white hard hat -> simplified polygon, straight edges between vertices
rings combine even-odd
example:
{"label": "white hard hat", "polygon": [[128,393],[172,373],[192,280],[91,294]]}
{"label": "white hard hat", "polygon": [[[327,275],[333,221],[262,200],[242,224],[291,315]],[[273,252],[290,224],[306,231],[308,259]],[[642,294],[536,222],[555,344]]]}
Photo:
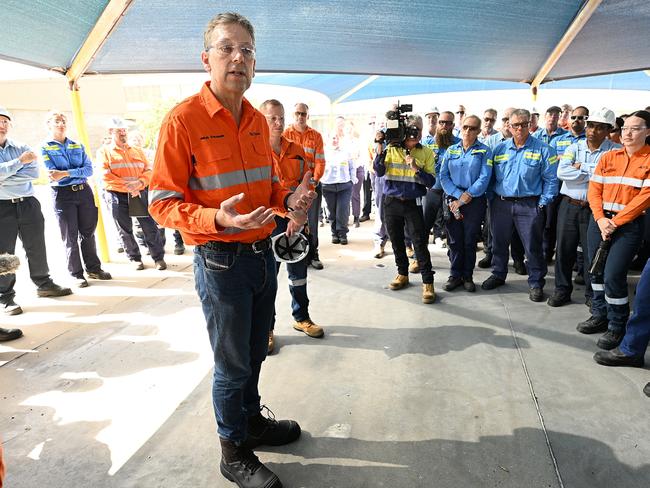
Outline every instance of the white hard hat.
{"label": "white hard hat", "polygon": [[288,237],[286,233],[282,233],[275,236],[271,239],[271,246],[275,256],[276,262],[295,263],[300,261],[306,257],[309,251],[309,241],[302,233],[296,233]]}
{"label": "white hard hat", "polygon": [[440,112],[437,106],[433,106],[428,110],[425,115],[427,115],[435,113],[439,115],[440,115]]}
{"label": "white hard hat", "polygon": [[540,115],[540,114],[539,110],[535,107],[532,107],[530,111],[531,115],[534,114]]}
{"label": "white hard hat", "polygon": [[9,111],[4,107],[0,107],[0,116],[3,116],[10,120],[12,119],[12,117]]}
{"label": "white hard hat", "polygon": [[590,114],[587,120],[589,122],[594,122],[599,123],[608,124],[613,127],[616,127],[616,118],[615,113],[611,110],[605,107],[592,114]]}
{"label": "white hard hat", "polygon": [[118,117],[113,117],[109,119],[107,127],[110,129],[127,129],[128,127],[127,123],[122,118]]}

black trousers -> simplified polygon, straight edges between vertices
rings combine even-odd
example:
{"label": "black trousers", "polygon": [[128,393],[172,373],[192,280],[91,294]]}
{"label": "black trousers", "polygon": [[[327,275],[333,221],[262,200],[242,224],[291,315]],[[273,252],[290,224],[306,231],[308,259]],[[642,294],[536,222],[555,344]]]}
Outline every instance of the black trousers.
{"label": "black trousers", "polygon": [[[31,279],[39,288],[51,282],[47,260],[44,232],[44,219],[39,201],[34,197],[29,196],[13,203],[9,200],[0,200],[0,253],[14,254],[17,239],[19,236],[26,254]],[[0,302],[5,304],[15,297],[14,287],[16,280],[15,274],[0,275]]]}
{"label": "black trousers", "polygon": [[58,187],[52,187],[52,196],[54,209],[61,233],[61,237],[65,245],[68,271],[73,277],[83,277],[82,256],[87,272],[98,272],[101,268],[101,263],[97,253],[95,237],[95,232],[98,220],[98,210],[95,205],[93,192],[88,185],[84,184],[81,190],[73,191],[72,186]]}
{"label": "black trousers", "polygon": [[425,232],[422,207],[417,205],[416,200],[403,200],[388,196],[384,196],[383,208],[384,212],[384,220],[393,250],[399,275],[408,276],[409,262],[404,241],[404,232],[405,226],[411,238],[422,277],[422,283],[433,283],[433,272],[430,256],[427,245],[428,237]]}
{"label": "black trousers", "polygon": [[364,200],[363,198],[364,203],[362,209],[362,216],[370,216],[372,208],[372,189],[371,178],[370,173],[367,173],[363,181],[363,190]]}
{"label": "black trousers", "polygon": [[[572,271],[577,258],[577,249],[579,245],[584,251],[588,249],[587,234],[589,223],[592,218],[592,213],[589,207],[581,207],[570,202],[565,198],[561,197],[558,205],[557,224],[557,250],[555,266],[555,291],[562,294],[570,295],[573,289],[572,282]],[[589,266],[583,266],[583,275],[586,287],[585,296],[589,298],[592,294],[589,273],[584,270]]]}
{"label": "black trousers", "polygon": [[428,237],[432,229],[434,230],[434,237],[444,237],[446,234],[446,230],[444,224],[442,208],[443,202],[443,190],[438,190],[428,189],[425,199],[424,206],[424,223],[425,233],[428,243]]}

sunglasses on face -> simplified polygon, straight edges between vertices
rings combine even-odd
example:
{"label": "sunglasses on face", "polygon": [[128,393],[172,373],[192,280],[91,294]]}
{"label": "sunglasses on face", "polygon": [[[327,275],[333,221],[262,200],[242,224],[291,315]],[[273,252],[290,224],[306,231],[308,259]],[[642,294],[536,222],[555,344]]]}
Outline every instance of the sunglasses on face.
{"label": "sunglasses on face", "polygon": [[453,121],[439,120],[438,123],[440,125],[449,125],[449,126],[453,125],[454,122]]}
{"label": "sunglasses on face", "polygon": [[478,131],[479,129],[479,127],[473,126],[463,125],[462,128],[462,130],[467,131]]}
{"label": "sunglasses on face", "polygon": [[305,117],[307,116],[307,112],[297,111],[295,113],[296,118],[297,117]]}
{"label": "sunglasses on face", "polygon": [[529,127],[529,122],[521,122],[519,123],[511,123],[510,126],[515,129],[525,128]]}
{"label": "sunglasses on face", "polygon": [[576,116],[574,115],[569,118],[572,120],[576,120],[580,121],[587,120],[588,118],[588,116],[581,116],[583,115]]}
{"label": "sunglasses on face", "polygon": [[483,119],[485,123],[494,122],[497,120],[494,118],[490,118],[486,117]]}

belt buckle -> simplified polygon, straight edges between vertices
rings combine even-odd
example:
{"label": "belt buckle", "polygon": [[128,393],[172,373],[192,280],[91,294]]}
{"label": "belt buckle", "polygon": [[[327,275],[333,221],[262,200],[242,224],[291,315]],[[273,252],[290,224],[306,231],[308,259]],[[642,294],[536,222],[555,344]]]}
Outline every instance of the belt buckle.
{"label": "belt buckle", "polygon": [[22,202],[25,199],[22,197],[16,197],[18,198],[13,198],[11,199],[11,203],[14,204]]}
{"label": "belt buckle", "polygon": [[84,187],[83,184],[75,184],[71,186],[72,191],[76,192],[77,191],[83,190]]}
{"label": "belt buckle", "polygon": [[258,248],[258,244],[262,244],[266,241],[264,240],[258,240],[260,241],[253,242],[251,245],[252,250],[257,254],[261,253],[265,250],[264,249]]}

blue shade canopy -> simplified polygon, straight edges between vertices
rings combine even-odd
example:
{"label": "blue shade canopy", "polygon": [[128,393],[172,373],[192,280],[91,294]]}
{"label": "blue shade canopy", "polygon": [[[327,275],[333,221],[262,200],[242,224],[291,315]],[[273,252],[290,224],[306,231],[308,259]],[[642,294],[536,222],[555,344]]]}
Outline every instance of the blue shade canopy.
{"label": "blue shade canopy", "polygon": [[[401,93],[512,88],[532,81],[575,21],[583,16],[589,18],[543,81],[576,78],[588,75],[635,71],[650,68],[650,44],[649,40],[650,2],[646,0],[493,0],[412,0],[408,2],[393,0],[290,0],[279,2],[264,0],[229,1],[107,0],[4,0],[0,12],[0,24],[3,28],[0,58],[67,72],[103,11],[125,4],[124,12],[103,42],[98,44],[86,73],[151,73],[203,71],[200,61],[204,25],[218,12],[235,11],[247,16],[256,28],[257,73],[301,73],[302,82],[336,100],[345,95],[349,101]],[[359,86],[369,75],[382,75],[363,87]],[[347,74],[345,80],[321,75]],[[594,7],[591,17],[583,14]]]}

